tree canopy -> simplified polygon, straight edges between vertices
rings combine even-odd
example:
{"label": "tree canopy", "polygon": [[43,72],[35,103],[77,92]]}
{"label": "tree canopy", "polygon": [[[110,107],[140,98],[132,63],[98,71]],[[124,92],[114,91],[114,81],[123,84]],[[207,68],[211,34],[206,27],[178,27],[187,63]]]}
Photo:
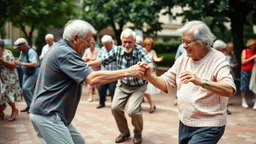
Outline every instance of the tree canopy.
{"label": "tree canopy", "polygon": [[52,27],[56,28],[63,27],[63,26],[67,21],[76,17],[78,13],[76,12],[77,8],[75,1],[65,0],[46,0],[48,1],[42,0],[25,0],[23,4],[21,12],[17,15],[13,17],[10,18],[13,24],[14,25],[21,29],[21,30],[31,46],[32,42],[34,29],[42,28],[46,29],[52,26]]}
{"label": "tree canopy", "polygon": [[22,6],[23,0],[0,0],[0,29],[3,26],[7,19],[9,17],[17,15],[21,10]]}
{"label": "tree canopy", "polygon": [[162,7],[158,1],[154,0],[143,0],[145,1],[137,0],[113,0],[109,1],[105,0],[84,0],[82,5],[83,11],[82,18],[90,23],[94,26],[97,31],[101,31],[101,30],[110,26],[114,30],[117,40],[120,45],[120,40],[119,38],[123,29],[126,24],[130,23],[129,27],[133,29],[138,29],[142,31],[147,34],[153,34],[162,29],[161,26],[162,23],[158,21],[159,16],[158,14]]}
{"label": "tree canopy", "polygon": [[[252,28],[253,21],[256,25],[256,0],[210,0],[212,1],[206,0],[198,0],[196,1],[192,0],[178,1],[180,0],[169,1],[161,0],[163,4],[169,8],[166,12],[172,15],[170,9],[175,5],[181,6],[183,8],[183,12],[175,16],[184,16],[185,19],[192,20],[202,20],[206,22],[214,32],[215,28],[219,29],[219,35],[217,35],[217,39],[222,39],[226,40],[228,34],[231,34],[232,39],[231,40],[234,44],[235,48],[234,50],[239,61],[240,61],[241,52],[244,47],[244,43],[249,37],[253,35]],[[227,27],[225,26],[225,22],[230,22],[231,33],[227,31]],[[251,30],[244,29],[244,27],[249,25]],[[244,35],[245,32],[247,35]],[[252,33],[252,34],[248,34],[248,33]],[[246,32],[244,30],[248,30],[246,31]]]}

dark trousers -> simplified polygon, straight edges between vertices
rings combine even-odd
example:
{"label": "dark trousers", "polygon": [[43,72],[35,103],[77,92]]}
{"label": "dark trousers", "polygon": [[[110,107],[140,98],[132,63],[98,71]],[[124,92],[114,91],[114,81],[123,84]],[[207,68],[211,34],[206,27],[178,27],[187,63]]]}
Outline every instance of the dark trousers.
{"label": "dark trousers", "polygon": [[186,126],[181,122],[180,121],[179,128],[179,144],[217,144],[217,143],[220,139],[224,133],[225,129],[225,126],[217,127],[192,127]]}
{"label": "dark trousers", "polygon": [[110,94],[109,94],[111,97],[111,101],[112,101],[114,94],[117,82],[118,81],[114,81],[106,84],[100,85],[99,84],[98,92],[99,90],[100,100],[100,104],[105,105],[105,102],[107,93],[107,89],[109,89]]}

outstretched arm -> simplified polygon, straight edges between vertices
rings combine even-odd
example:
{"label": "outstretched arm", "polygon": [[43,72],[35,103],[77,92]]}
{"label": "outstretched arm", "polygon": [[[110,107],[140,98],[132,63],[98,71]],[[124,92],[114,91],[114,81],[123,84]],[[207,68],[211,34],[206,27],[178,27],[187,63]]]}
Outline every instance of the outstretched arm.
{"label": "outstretched arm", "polygon": [[99,66],[103,64],[101,62],[100,59],[96,59],[91,61],[90,61],[86,63],[88,66]]}
{"label": "outstretched arm", "polygon": [[153,74],[151,73],[154,71],[154,67],[151,66],[144,62],[139,62],[138,65],[140,65],[140,66],[145,68],[146,71],[145,72],[144,78],[147,80],[156,87],[160,89],[165,92],[167,92],[167,89],[164,79]]}
{"label": "outstretched arm", "polygon": [[162,61],[164,57],[163,56],[159,57],[157,57],[157,53],[155,52],[153,52],[153,61],[156,62],[161,62]]}
{"label": "outstretched arm", "polygon": [[103,84],[118,80],[119,79],[121,79],[125,77],[137,77],[142,78],[144,76],[145,72],[145,68],[139,66],[139,65],[135,65],[131,67],[130,67],[127,69],[118,70],[112,71],[105,71],[101,70],[99,71],[95,71],[88,75],[84,80],[87,83],[91,85],[99,84]]}

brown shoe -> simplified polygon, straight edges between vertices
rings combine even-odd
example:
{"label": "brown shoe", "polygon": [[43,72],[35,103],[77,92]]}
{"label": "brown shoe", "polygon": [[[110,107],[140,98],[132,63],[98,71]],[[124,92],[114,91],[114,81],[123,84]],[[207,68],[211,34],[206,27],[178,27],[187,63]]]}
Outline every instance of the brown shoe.
{"label": "brown shoe", "polygon": [[135,144],[141,144],[142,142],[142,136],[140,135],[134,135],[133,142]]}
{"label": "brown shoe", "polygon": [[116,138],[115,142],[118,143],[120,143],[126,141],[128,138],[129,140],[130,134],[128,134],[124,136],[122,136],[121,134]]}

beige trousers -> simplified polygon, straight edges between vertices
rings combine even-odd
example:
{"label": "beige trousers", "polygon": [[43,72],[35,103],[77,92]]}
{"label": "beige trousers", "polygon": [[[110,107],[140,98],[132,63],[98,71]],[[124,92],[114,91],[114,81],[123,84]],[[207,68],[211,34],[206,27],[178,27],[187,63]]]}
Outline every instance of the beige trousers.
{"label": "beige trousers", "polygon": [[132,87],[126,86],[118,82],[115,92],[114,97],[112,104],[112,113],[116,121],[119,130],[122,136],[124,136],[130,133],[127,122],[124,112],[126,105],[128,115],[131,117],[132,124],[134,127],[134,134],[137,135],[141,135],[143,127],[143,122],[141,108],[141,103],[143,99],[147,86],[147,84],[142,85],[144,86],[136,87]]}

